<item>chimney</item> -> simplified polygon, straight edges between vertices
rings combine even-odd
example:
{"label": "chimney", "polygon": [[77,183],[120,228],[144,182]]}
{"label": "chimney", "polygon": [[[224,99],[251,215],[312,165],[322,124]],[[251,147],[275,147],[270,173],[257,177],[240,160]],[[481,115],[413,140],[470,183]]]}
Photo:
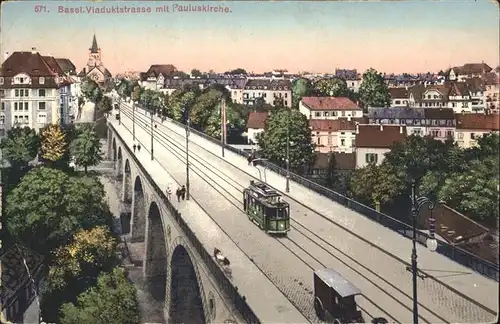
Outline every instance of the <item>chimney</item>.
{"label": "chimney", "polygon": [[5,52],[4,55],[4,60],[8,60],[7,59],[10,55],[10,53],[9,52]]}
{"label": "chimney", "polygon": [[360,123],[356,122],[356,134],[359,134],[359,124]]}
{"label": "chimney", "polygon": [[32,51],[31,52],[32,54],[36,54],[37,52],[36,47],[32,47]]}
{"label": "chimney", "polygon": [[49,52],[48,55],[50,57],[52,57],[53,56],[51,52]]}
{"label": "chimney", "polygon": [[351,121],[351,116],[348,116],[347,119],[347,121]]}
{"label": "chimney", "polygon": [[400,133],[403,134],[403,126],[400,126]]}
{"label": "chimney", "polygon": [[383,126],[384,125],[380,124],[380,131],[383,131]]}

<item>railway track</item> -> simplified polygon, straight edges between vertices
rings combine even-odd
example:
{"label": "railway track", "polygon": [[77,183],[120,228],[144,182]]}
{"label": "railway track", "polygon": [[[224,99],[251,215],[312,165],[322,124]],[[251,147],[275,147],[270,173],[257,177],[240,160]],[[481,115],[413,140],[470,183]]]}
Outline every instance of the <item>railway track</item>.
{"label": "railway track", "polygon": [[[367,280],[383,294],[390,298],[394,304],[397,304],[411,313],[411,297],[400,289],[376,273],[355,260],[309,229],[301,222],[293,219],[292,213],[291,226],[292,230],[287,237],[279,238],[271,237],[296,257],[312,271],[329,265],[319,259],[334,258]],[[214,168],[210,168],[210,162],[190,150],[190,167],[214,189],[244,215],[241,202],[242,192],[245,187],[226,174]],[[181,161],[185,161],[185,149],[183,141],[176,140],[171,136],[155,130],[155,139],[174,156]],[[365,294],[364,299],[378,312],[374,314],[363,307],[364,316],[370,318],[382,316],[393,322],[398,322],[398,319],[391,316],[391,310],[382,308]],[[445,322],[449,321],[424,305],[420,304],[421,309],[420,316],[421,321],[429,323],[438,321]],[[136,111],[136,125],[150,135],[150,117]],[[390,286],[393,291],[389,292],[357,269],[343,260],[347,260],[379,280]],[[306,316],[312,321],[318,321],[316,317],[310,319],[310,312],[305,312],[292,297],[287,295],[277,284],[278,289]],[[315,256],[305,248],[308,244],[316,250],[321,250],[322,257]],[[121,110],[128,118],[132,117],[131,110]],[[307,286],[303,288],[310,296],[313,292]],[[433,318],[423,315],[423,310],[431,314]],[[298,286],[305,286],[302,282]],[[161,124],[156,124],[161,128]]]}

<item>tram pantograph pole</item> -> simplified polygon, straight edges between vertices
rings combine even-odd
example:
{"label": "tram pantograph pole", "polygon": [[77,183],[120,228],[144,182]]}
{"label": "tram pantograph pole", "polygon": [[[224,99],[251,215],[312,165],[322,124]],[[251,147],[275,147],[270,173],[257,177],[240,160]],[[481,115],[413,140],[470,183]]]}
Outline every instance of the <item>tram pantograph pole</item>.
{"label": "tram pantograph pole", "polygon": [[190,191],[189,172],[189,144],[190,124],[190,119],[188,116],[187,120],[186,131],[186,199],[189,200],[190,198]]}

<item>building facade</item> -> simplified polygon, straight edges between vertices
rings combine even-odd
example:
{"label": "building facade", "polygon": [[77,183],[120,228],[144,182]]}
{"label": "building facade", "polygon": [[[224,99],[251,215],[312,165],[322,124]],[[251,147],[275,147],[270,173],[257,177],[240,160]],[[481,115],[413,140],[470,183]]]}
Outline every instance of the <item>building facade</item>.
{"label": "building facade", "polygon": [[34,47],[31,52],[14,52],[3,62],[0,74],[0,95],[1,99],[0,116],[0,137],[5,136],[6,132],[13,127],[29,127],[38,131],[50,123],[69,123],[69,95],[72,82],[64,73],[54,58],[50,56],[41,56]]}
{"label": "building facade", "polygon": [[454,138],[458,146],[465,148],[476,147],[478,138],[490,133],[498,133],[500,129],[499,124],[500,124],[499,115],[497,114],[456,114],[456,129]]}
{"label": "building facade", "polygon": [[379,165],[383,162],[386,153],[390,152],[392,146],[396,143],[404,140],[406,133],[405,126],[389,125],[356,125],[356,168],[362,168],[372,163]]}
{"label": "building facade", "polygon": [[348,98],[344,97],[303,97],[299,103],[299,111],[309,119],[329,119],[333,120],[341,118],[345,118],[348,120],[355,118],[363,118],[363,110],[355,103]]}

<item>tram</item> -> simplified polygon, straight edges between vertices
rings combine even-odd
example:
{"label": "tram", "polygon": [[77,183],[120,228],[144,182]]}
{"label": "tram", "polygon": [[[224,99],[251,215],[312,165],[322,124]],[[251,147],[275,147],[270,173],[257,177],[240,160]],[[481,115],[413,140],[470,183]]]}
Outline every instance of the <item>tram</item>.
{"label": "tram", "polygon": [[289,204],[283,200],[282,201],[281,195],[264,183],[258,182],[250,181],[250,186],[243,190],[244,209],[250,220],[256,224],[267,233],[276,234],[286,234],[290,229],[290,211]]}

